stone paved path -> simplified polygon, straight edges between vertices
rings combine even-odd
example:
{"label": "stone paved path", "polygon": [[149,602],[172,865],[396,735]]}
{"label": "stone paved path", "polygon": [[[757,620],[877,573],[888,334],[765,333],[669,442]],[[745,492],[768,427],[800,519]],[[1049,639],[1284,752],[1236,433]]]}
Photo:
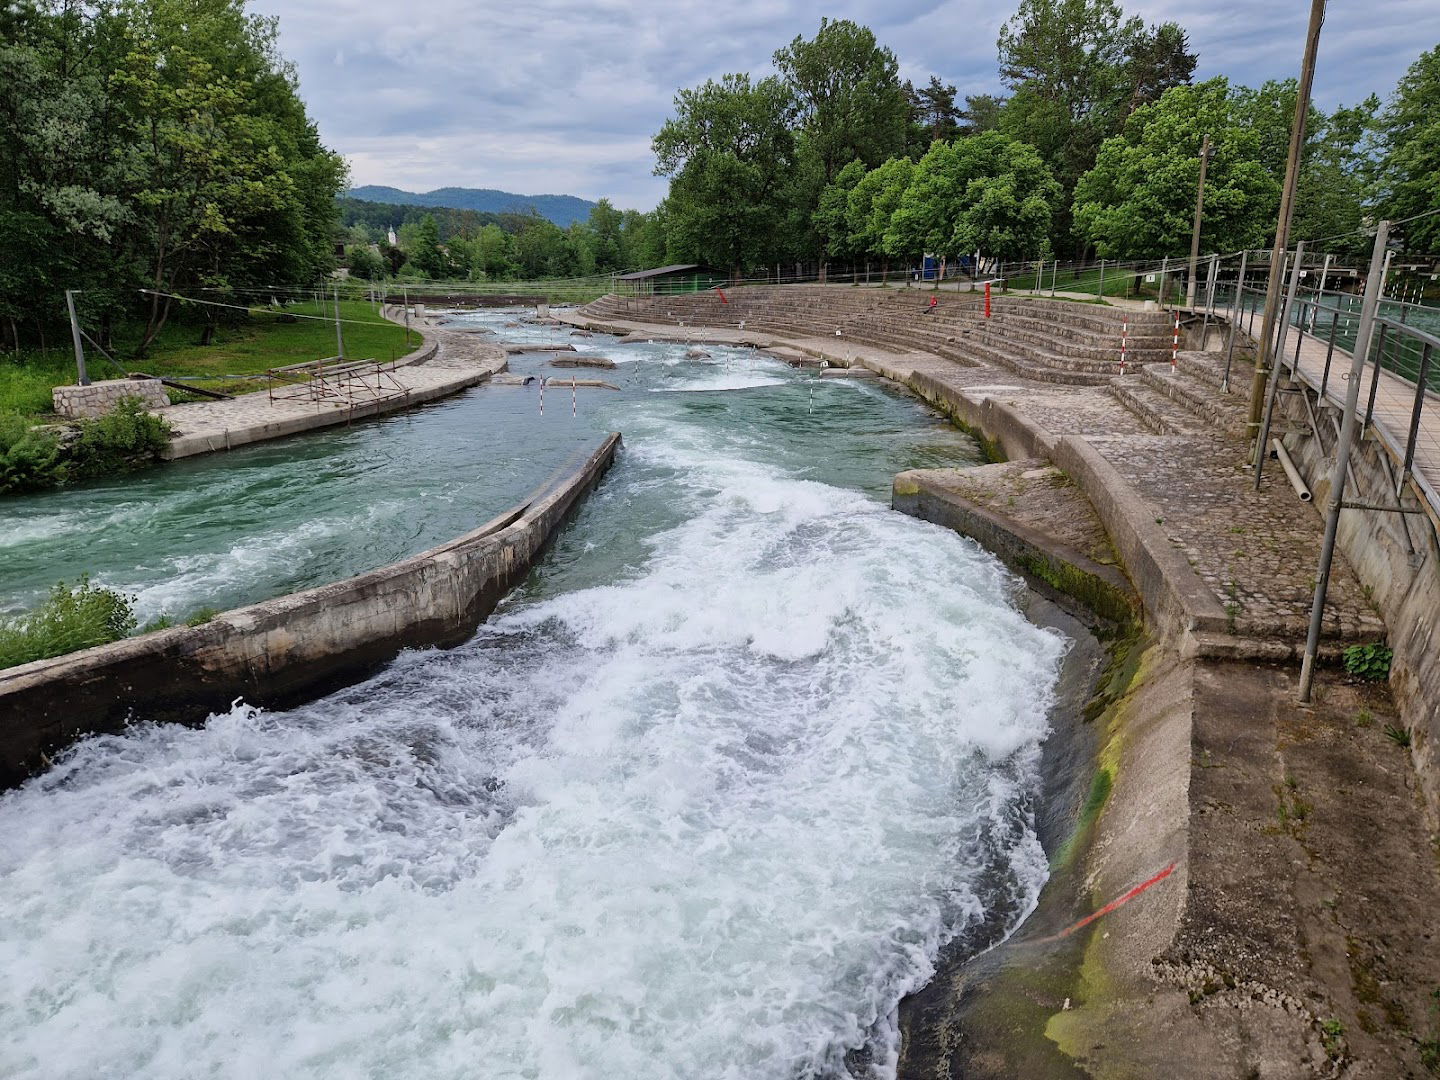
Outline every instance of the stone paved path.
{"label": "stone paved path", "polygon": [[304,387],[295,386],[240,395],[232,399],[174,405],[155,411],[170,422],[174,435],[166,457],[171,459],[224,449],[392,411],[459,392],[506,368],[506,355],[502,347],[479,340],[477,335],[426,327],[423,346],[391,370],[357,380],[352,393],[342,398],[317,398]]}

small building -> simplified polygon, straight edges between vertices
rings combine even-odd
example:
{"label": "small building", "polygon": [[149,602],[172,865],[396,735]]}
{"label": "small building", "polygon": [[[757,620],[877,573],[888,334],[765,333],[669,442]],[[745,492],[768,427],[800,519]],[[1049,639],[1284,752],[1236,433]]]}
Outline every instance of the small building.
{"label": "small building", "polygon": [[702,264],[677,264],[613,277],[613,291],[622,295],[668,295],[703,291],[724,285],[729,279],[728,274]]}

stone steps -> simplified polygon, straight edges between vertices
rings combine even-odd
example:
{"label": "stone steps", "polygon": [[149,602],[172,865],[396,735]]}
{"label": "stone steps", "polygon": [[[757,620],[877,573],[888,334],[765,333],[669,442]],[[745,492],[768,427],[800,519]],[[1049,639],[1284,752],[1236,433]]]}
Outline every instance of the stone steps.
{"label": "stone steps", "polygon": [[1155,433],[1167,435],[1185,435],[1206,434],[1209,430],[1198,421],[1182,413],[1166,395],[1134,378],[1118,378],[1110,384],[1110,393]]}

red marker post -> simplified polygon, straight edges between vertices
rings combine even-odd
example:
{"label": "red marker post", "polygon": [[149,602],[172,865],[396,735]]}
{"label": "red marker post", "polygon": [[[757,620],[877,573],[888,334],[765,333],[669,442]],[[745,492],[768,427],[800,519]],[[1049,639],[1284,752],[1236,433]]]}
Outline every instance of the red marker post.
{"label": "red marker post", "polygon": [[987,281],[984,286],[984,315],[988,320],[991,316],[991,283]]}

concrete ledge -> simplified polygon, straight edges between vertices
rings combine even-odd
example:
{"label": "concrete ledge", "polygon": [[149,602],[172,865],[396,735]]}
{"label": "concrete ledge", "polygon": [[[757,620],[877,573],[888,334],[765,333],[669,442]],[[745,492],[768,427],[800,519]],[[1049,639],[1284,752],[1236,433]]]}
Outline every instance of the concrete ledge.
{"label": "concrete ledge", "polygon": [[936,487],[922,470],[901,473],[895,479],[892,508],[969,536],[1034,585],[1043,585],[1073,598],[1101,617],[1120,623],[1132,623],[1139,614],[1140,602],[1126,577],[1118,568],[1104,565],[1005,514],[986,508],[951,491]]}
{"label": "concrete ledge", "polygon": [[571,474],[538,490],[526,502],[475,530],[406,560],[349,579],[227,612],[200,626],[167,629],[64,656],[0,671],[0,788],[16,784],[73,741],[87,734],[118,731],[131,721],[201,722],[212,712],[228,710],[237,699],[265,707],[290,707],[366,676],[406,648],[457,645],[468,638],[510,588],[524,576],[569,511],[609,468],[621,440],[613,433]]}
{"label": "concrete ledge", "polygon": [[1193,631],[1225,633],[1230,623],[1224,610],[1183,556],[1156,525],[1154,507],[1139,496],[1123,478],[1082,436],[1065,436],[1056,441],[1049,458],[1082,489],[1098,515],[1138,591],[1160,638]]}
{"label": "concrete ledge", "polygon": [[[397,411],[453,394],[485,381],[492,373],[491,369],[478,367],[439,384],[347,407],[317,406],[313,412],[281,414],[274,419],[227,429],[220,432],[178,435],[160,455],[166,461],[222,450]],[[439,345],[434,344],[411,354],[399,362],[403,365],[424,363],[435,355]],[[257,396],[264,396],[268,391],[257,391]]]}
{"label": "concrete ledge", "polygon": [[973,433],[979,433],[987,453],[993,458],[1050,458],[1056,437],[991,396],[967,395],[926,373],[916,371],[905,382],[916,394]]}

